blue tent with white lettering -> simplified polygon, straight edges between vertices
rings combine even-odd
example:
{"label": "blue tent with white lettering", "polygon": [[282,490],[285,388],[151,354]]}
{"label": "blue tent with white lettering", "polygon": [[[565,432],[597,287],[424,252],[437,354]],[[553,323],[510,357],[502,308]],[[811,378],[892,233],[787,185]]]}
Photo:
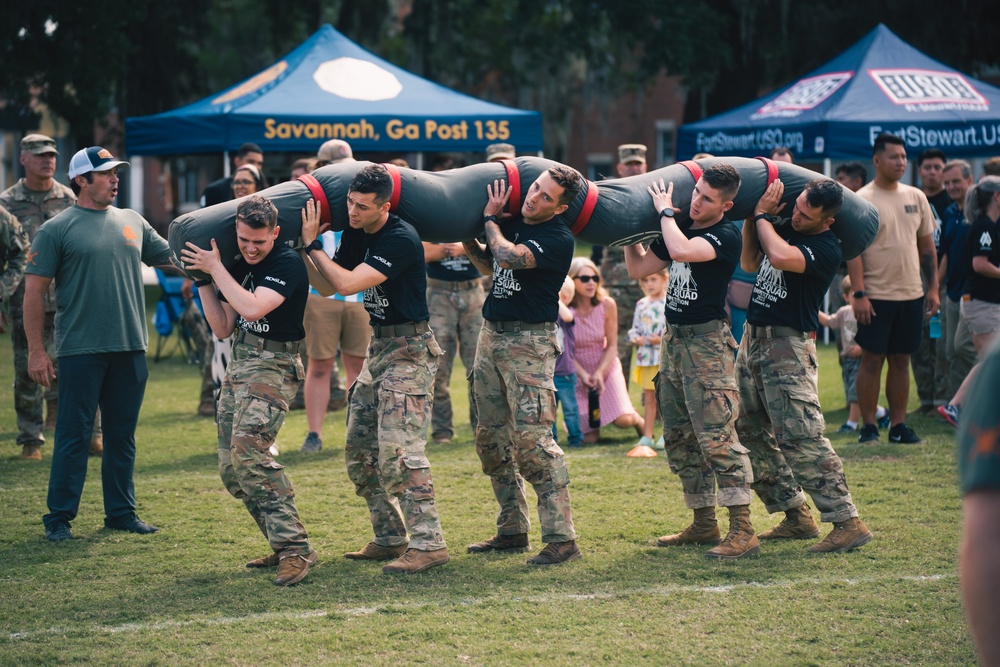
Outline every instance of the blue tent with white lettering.
{"label": "blue tent with white lettering", "polygon": [[728,112],[679,128],[678,159],[687,159],[699,152],[747,157],[766,155],[776,146],[790,147],[798,160],[870,159],[873,140],[883,130],[903,137],[911,154],[930,148],[940,148],[950,157],[972,157],[1000,155],[1000,90],[946,66],[907,44],[881,23],[871,33],[841,55],[783,89]]}
{"label": "blue tent with white lettering", "polygon": [[519,152],[535,152],[543,149],[541,114],[502,106],[467,96],[412,74],[368,52],[326,24],[303,44],[268,68],[229,89],[171,112],[126,119],[126,150],[129,155],[189,154],[234,151],[246,142],[256,143],[265,151],[314,153],[327,138],[346,139],[355,151],[429,152],[484,151],[487,145],[501,141],[514,144]]}

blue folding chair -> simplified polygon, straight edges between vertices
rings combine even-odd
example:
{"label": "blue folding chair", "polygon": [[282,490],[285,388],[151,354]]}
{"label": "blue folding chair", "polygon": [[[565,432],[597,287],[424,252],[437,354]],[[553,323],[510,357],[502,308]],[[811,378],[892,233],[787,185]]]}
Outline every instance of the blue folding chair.
{"label": "blue folding chair", "polygon": [[[190,307],[181,290],[185,278],[178,276],[169,276],[157,268],[155,272],[162,291],[154,313],[153,324],[158,336],[154,361],[159,362],[161,358],[172,355],[175,350],[181,350],[189,364],[200,364],[203,352],[196,339],[204,340],[204,321],[194,322],[191,315],[186,316],[186,312]],[[203,308],[195,290],[193,302],[198,311],[198,317],[203,318]],[[202,333],[194,329],[199,326],[203,328]]]}

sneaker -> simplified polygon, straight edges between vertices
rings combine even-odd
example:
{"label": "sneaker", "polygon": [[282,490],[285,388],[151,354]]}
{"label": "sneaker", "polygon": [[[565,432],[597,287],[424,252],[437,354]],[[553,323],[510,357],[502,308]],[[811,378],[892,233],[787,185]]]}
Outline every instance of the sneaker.
{"label": "sneaker", "polygon": [[393,562],[386,565],[382,568],[382,572],[388,574],[398,573],[413,574],[448,563],[451,560],[446,548],[430,551],[426,551],[414,549],[407,549],[405,553]]}
{"label": "sneaker", "polygon": [[45,536],[48,541],[55,542],[64,541],[73,539],[70,527],[67,523],[59,522],[50,527],[46,527]]}
{"label": "sneaker", "polygon": [[890,428],[889,427],[891,423],[891,418],[890,413],[886,410],[882,416],[877,418],[876,423],[880,429]]}
{"label": "sneaker", "polygon": [[942,418],[948,423],[954,427],[958,427],[960,412],[960,406],[948,404],[937,408],[937,411]]}
{"label": "sneaker", "polygon": [[663,434],[658,439],[653,446],[653,449],[659,451],[665,451],[665,440]]}
{"label": "sneaker", "polygon": [[313,550],[306,554],[296,554],[281,558],[279,562],[277,575],[273,584],[280,586],[290,586],[295,584],[304,579],[308,573],[311,566],[315,565],[318,561],[318,556],[317,551]]}
{"label": "sneaker", "polygon": [[528,565],[548,565],[559,564],[581,558],[582,554],[574,540],[570,540],[565,542],[554,542],[547,544],[540,553],[527,561]]}
{"label": "sneaker", "polygon": [[857,429],[856,425],[853,427],[845,422],[838,430],[837,433],[841,434],[854,433]]}
{"label": "sneaker", "polygon": [[158,528],[142,521],[134,514],[130,514],[123,518],[115,519],[105,518],[104,525],[105,529],[115,530],[139,534],[150,534],[158,532]]}
{"label": "sneaker", "polygon": [[322,441],[317,432],[309,432],[301,448],[300,452],[311,453],[315,453],[321,451],[322,447]]}
{"label": "sneaker", "polygon": [[646,446],[652,448],[654,444],[653,440],[650,437],[642,436],[636,446]]}
{"label": "sneaker", "polygon": [[904,423],[900,423],[892,427],[889,432],[889,438],[890,442],[904,444],[918,444],[924,442],[909,426]]}
{"label": "sneaker", "polygon": [[864,424],[860,430],[858,438],[858,443],[879,443],[879,428],[874,424]]}

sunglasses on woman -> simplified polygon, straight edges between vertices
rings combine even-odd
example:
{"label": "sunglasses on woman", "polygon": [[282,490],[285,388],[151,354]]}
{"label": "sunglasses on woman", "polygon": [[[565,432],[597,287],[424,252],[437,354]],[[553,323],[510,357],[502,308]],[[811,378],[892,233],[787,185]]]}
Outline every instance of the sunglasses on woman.
{"label": "sunglasses on woman", "polygon": [[600,283],[600,277],[596,275],[579,275],[575,278],[583,283],[588,283],[592,281],[596,283]]}

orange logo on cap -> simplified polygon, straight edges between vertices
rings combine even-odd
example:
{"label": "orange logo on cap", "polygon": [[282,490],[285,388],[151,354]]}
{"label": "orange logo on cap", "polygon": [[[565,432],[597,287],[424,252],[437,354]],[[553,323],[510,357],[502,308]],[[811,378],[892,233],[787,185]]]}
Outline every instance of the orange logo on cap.
{"label": "orange logo on cap", "polygon": [[123,229],[123,233],[125,240],[127,246],[138,246],[137,237],[135,232],[132,228],[126,226]]}
{"label": "orange logo on cap", "polygon": [[98,157],[106,159],[113,159],[113,155],[106,149],[102,148],[98,153]]}

